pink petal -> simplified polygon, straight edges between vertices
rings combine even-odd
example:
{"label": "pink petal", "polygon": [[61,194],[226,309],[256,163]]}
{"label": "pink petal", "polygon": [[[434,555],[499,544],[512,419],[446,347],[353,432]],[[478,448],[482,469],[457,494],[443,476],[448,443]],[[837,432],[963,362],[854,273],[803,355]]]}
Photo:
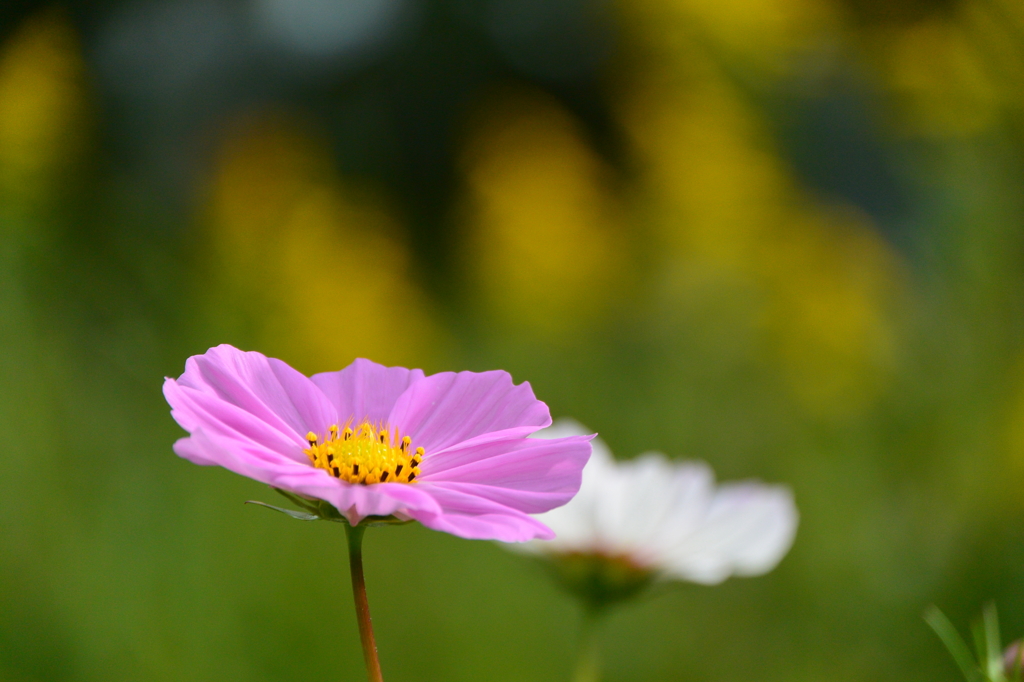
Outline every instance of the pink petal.
{"label": "pink petal", "polygon": [[530,514],[537,514],[551,510],[564,504],[573,497],[573,492],[559,492],[524,490],[474,483],[465,483],[446,481],[437,481],[436,485],[442,488],[485,499],[515,510]]}
{"label": "pink petal", "polygon": [[[188,439],[181,439],[175,443],[174,450],[178,455],[198,463],[213,463],[239,474],[270,485],[274,484],[276,477],[288,471],[306,469],[317,471],[269,450],[255,442],[197,428]],[[325,477],[331,478],[326,472],[320,471]]]}
{"label": "pink petal", "polygon": [[590,435],[555,439],[511,439],[494,441],[478,445],[461,444],[423,458],[421,481],[446,481],[481,484],[498,487],[538,492],[554,492],[564,494],[564,499],[553,506],[566,503],[579,489],[583,470],[591,454]]}
{"label": "pink petal", "polygon": [[360,358],[341,371],[316,374],[310,378],[335,406],[338,418],[343,422],[351,417],[355,422],[366,418],[372,422],[383,422],[387,420],[399,396],[412,384],[424,378],[423,370],[415,369],[411,370],[401,367],[386,367],[365,359]]}
{"label": "pink petal", "polygon": [[164,394],[172,408],[172,416],[185,428],[194,433],[200,430],[218,434],[243,443],[258,445],[269,454],[308,464],[306,457],[302,451],[306,444],[302,437],[280,421],[276,426],[260,419],[244,409],[201,390],[180,385],[169,379],[164,383]]}
{"label": "pink petal", "polygon": [[418,485],[439,503],[443,510],[441,514],[432,514],[410,509],[409,516],[430,528],[449,533],[468,539],[489,539],[507,542],[523,542],[533,539],[551,539],[555,534],[545,525],[524,513],[489,500],[446,487],[441,483],[423,483]]}
{"label": "pink petal", "polygon": [[[185,373],[176,381],[179,385],[197,390],[236,406],[278,430],[297,434],[301,439],[309,431],[321,432],[337,420],[337,411],[312,381],[280,360],[272,359],[256,352],[243,352],[229,345],[221,345],[200,356],[193,356],[187,361]],[[191,429],[190,424],[179,422],[187,430]],[[172,407],[176,407],[169,397]]]}
{"label": "pink petal", "polygon": [[499,370],[481,373],[465,372],[436,374],[414,383],[400,396],[387,421],[412,437],[414,445],[424,447],[429,454],[463,441],[495,431],[515,429],[518,435],[525,435],[550,424],[551,420],[547,406],[536,398],[528,382],[516,386],[508,373]]}
{"label": "pink petal", "polygon": [[195,464],[205,466],[211,466],[218,465],[218,462],[207,457],[197,443],[190,437],[185,437],[176,441],[172,447],[173,451],[181,457]]}

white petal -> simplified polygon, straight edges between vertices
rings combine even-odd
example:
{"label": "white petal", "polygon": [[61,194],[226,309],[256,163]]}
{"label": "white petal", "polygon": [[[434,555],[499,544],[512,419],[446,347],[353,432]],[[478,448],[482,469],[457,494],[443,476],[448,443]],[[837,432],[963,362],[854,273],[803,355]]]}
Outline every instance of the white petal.
{"label": "white petal", "polygon": [[732,575],[750,576],[763,574],[774,568],[792,545],[798,521],[798,514],[790,492],[786,487],[747,482],[722,486],[707,509],[704,520],[694,532],[679,537],[675,545],[664,554],[664,569],[667,574],[702,583],[717,583]]}
{"label": "white petal", "polygon": [[[638,517],[636,522],[647,524],[647,530],[644,535],[647,552],[654,555],[658,564],[663,563],[663,557],[678,543],[679,539],[699,531],[706,518],[707,510],[715,497],[714,474],[710,467],[702,462],[673,463],[657,455],[663,464],[658,482],[650,482],[645,486],[647,490],[636,490],[636,496],[646,496],[650,522]],[[655,457],[646,454],[644,458]],[[659,509],[655,515],[653,509]]]}
{"label": "white petal", "polygon": [[700,519],[713,493],[713,475],[706,465],[695,463],[680,467],[672,463],[659,453],[649,453],[634,460],[618,463],[610,493],[599,510],[600,533],[612,552],[628,554],[644,566],[657,563],[661,550],[672,543],[679,534],[689,532]]}

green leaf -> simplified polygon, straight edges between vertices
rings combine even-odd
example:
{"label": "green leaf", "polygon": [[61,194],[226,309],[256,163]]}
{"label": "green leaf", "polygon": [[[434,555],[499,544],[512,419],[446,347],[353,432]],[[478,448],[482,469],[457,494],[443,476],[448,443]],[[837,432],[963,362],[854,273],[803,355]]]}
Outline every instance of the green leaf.
{"label": "green leaf", "polygon": [[280,512],[299,520],[308,521],[315,521],[320,520],[320,516],[278,507],[259,501],[250,500],[245,502],[245,504],[252,504],[264,507],[275,511]]}
{"label": "green leaf", "polygon": [[982,670],[984,679],[989,681],[987,666],[987,651],[986,636],[982,619],[972,621],[970,628],[978,667]]}
{"label": "green leaf", "polygon": [[949,620],[935,605],[928,607],[924,615],[924,619],[940,638],[969,682],[984,682],[984,676],[972,656],[969,648],[966,643]]}
{"label": "green leaf", "polygon": [[1001,638],[999,629],[998,616],[994,602],[989,602],[985,607],[983,613],[983,624],[986,648],[986,671],[989,679],[995,682],[1003,682],[1005,679],[1003,666]]}

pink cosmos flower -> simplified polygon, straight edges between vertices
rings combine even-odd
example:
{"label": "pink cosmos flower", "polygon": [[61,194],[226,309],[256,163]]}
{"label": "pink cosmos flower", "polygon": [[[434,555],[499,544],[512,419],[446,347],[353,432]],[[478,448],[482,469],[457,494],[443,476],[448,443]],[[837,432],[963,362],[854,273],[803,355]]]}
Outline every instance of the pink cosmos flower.
{"label": "pink cosmos flower", "polygon": [[163,391],[175,419],[190,435],[175,442],[174,452],[195,464],[220,466],[288,492],[329,502],[354,526],[367,516],[393,516],[466,538],[518,542],[555,536],[547,526],[530,516],[566,504],[579,489],[583,467],[591,454],[590,435],[543,440],[526,437],[552,423],[547,405],[536,399],[528,382],[516,386],[506,371],[443,373],[425,376],[422,370],[383,366],[361,358],[343,370],[306,377],[280,360],[222,345],[189,359],[182,377],[165,379]]}

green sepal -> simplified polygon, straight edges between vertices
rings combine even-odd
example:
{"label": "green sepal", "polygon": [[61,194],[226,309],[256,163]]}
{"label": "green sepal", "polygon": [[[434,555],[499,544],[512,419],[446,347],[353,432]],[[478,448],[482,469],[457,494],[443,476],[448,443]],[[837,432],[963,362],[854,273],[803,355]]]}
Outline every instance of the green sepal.
{"label": "green sepal", "polygon": [[[350,525],[347,518],[331,504],[322,500],[317,500],[315,510],[318,516],[323,520],[344,523]],[[398,519],[391,515],[386,516],[368,516],[363,519],[356,525],[370,527],[393,525],[402,525],[411,522],[410,520],[404,520]]]}
{"label": "green sepal", "polygon": [[283,508],[271,505],[260,501],[249,500],[244,503],[247,504],[252,504],[264,507],[287,515],[298,520],[307,521],[314,521],[321,520],[321,517],[316,515]]}
{"label": "green sepal", "polygon": [[386,516],[369,516],[364,518],[359,525],[370,527],[377,527],[395,525],[404,525],[412,522],[412,519],[403,520],[397,518],[392,515]]}
{"label": "green sepal", "polygon": [[[324,500],[304,498],[282,489],[271,487],[277,492],[297,506],[306,511],[299,511],[282,508],[259,501],[247,501],[246,503],[262,506],[288,515],[298,520],[307,521],[328,521],[349,524],[348,519],[332,505]],[[367,516],[357,525],[362,526],[373,527],[393,525],[403,525],[411,522],[411,520],[398,519],[392,515],[386,516]]]}
{"label": "green sepal", "polygon": [[280,494],[294,504],[304,509],[311,514],[319,514],[318,504],[319,500],[316,500],[304,498],[282,489],[271,487],[275,492]]}
{"label": "green sepal", "polygon": [[621,558],[585,553],[571,553],[544,557],[544,564],[562,587],[582,600],[587,610],[596,613],[611,605],[637,597],[648,589],[655,582],[656,574],[652,571],[636,566]]}

